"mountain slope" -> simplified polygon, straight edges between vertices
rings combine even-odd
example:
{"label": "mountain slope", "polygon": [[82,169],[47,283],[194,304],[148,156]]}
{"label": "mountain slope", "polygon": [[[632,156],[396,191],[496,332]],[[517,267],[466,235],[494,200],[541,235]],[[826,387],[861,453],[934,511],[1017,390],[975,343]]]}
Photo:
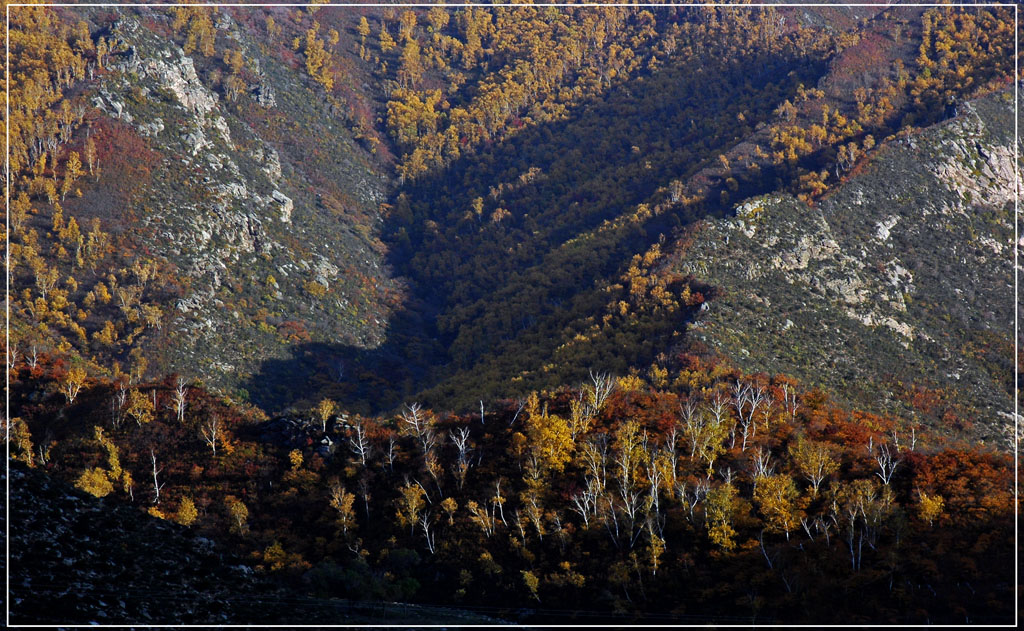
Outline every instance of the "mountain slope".
{"label": "mountain slope", "polygon": [[[81,9],[72,16],[95,41],[81,53],[90,70],[65,95],[71,118],[59,157],[31,150],[54,182],[70,181],[62,166],[74,151],[85,173],[65,195],[40,194],[46,186],[38,171],[17,184],[26,191],[12,239],[15,243],[14,284],[32,288],[35,270],[53,271],[70,319],[23,304],[14,308],[15,326],[22,350],[54,348],[62,335],[82,355],[109,370],[113,361],[154,374],[177,371],[236,393],[247,375],[268,357],[283,356],[288,345],[301,340],[343,341],[358,348],[379,344],[388,313],[397,304],[402,285],[390,275],[379,238],[379,204],[385,199],[387,158],[366,149],[370,142],[357,138],[350,108],[297,69],[298,60],[282,56],[250,22],[238,23],[226,12],[217,13],[209,26],[218,48],[217,56],[183,52],[173,10],[151,7],[132,10]],[[40,268],[32,253],[61,250]],[[64,22],[47,27],[59,41]],[[38,9],[13,9],[23,19]],[[101,41],[105,55],[94,52]]]}
{"label": "mountain slope", "polygon": [[[123,63],[111,64],[111,75],[100,90],[121,94],[142,89],[156,95],[171,93],[174,99],[144,98],[124,108],[140,131],[165,119],[168,127],[149,141],[165,158],[153,176],[154,183],[136,203],[149,208],[142,228],[154,227],[154,235],[144,242],[176,265],[191,284],[176,306],[181,315],[170,333],[188,342],[171,348],[165,370],[195,370],[213,383],[236,384],[254,364],[287,343],[286,323],[292,322],[293,336],[349,341],[355,345],[373,345],[381,334],[381,312],[388,302],[362,285],[360,278],[380,278],[382,292],[390,291],[380,250],[370,235],[385,188],[379,165],[362,149],[315,89],[270,54],[262,54],[250,35],[223,13],[216,26],[242,52],[259,80],[255,93],[230,101],[213,94],[191,70],[193,63],[174,46],[126,17],[113,28],[132,50]],[[198,201],[182,198],[182,192],[208,190]],[[210,64],[200,59],[207,83],[212,82]],[[170,18],[152,11],[150,21]]]}
{"label": "mountain slope", "polygon": [[812,201],[877,140],[941,117],[949,101],[1005,83],[1007,32],[1001,11],[801,8],[515,9],[444,11],[268,8],[208,11],[188,7],[50,12],[39,7],[15,11],[15,94],[38,91],[34,63],[50,49],[66,48],[46,78],[55,88],[14,116],[16,171],[12,229],[15,352],[63,352],[95,372],[140,379],[178,371],[277,412],[331,397],[358,411],[386,411],[413,397],[463,410],[485,397],[516,396],[584,378],[589,370],[642,370],[685,337],[685,325],[710,289],[683,278],[637,280],[654,268],[647,255],[698,219],[726,214],[742,198],[784,189]]}
{"label": "mountain slope", "polygon": [[1013,102],[1007,92],[961,106],[958,117],[881,146],[849,179],[813,207],[783,194],[758,198],[739,206],[736,218],[704,224],[678,263],[683,270],[724,289],[693,328],[693,335],[749,370],[792,374],[805,383],[819,385],[862,408],[897,415],[1002,444],[1008,420],[1012,422],[1013,394]]}

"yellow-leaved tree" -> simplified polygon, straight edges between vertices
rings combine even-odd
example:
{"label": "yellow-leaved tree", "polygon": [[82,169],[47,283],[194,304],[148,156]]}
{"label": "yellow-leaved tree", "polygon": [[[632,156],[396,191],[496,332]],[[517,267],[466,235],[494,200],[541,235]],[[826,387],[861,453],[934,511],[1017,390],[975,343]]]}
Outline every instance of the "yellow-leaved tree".
{"label": "yellow-leaved tree", "polygon": [[176,515],[176,521],[180,524],[187,526],[193,525],[198,516],[198,512],[192,499],[188,497],[182,499]]}
{"label": "yellow-leaved tree", "polygon": [[726,550],[733,550],[736,546],[735,537],[737,533],[732,525],[738,491],[732,484],[726,483],[714,488],[708,492],[705,502],[705,519],[708,530],[708,536],[711,542]]}
{"label": "yellow-leaved tree", "polygon": [[575,447],[570,426],[567,420],[548,412],[546,403],[541,407],[537,393],[533,391],[527,400],[525,422],[527,443],[530,454],[538,463],[542,471],[560,473],[571,457]]}
{"label": "yellow-leaved tree", "polygon": [[355,515],[353,507],[355,495],[346,491],[344,487],[336,480],[331,482],[330,493],[330,505],[338,511],[338,515],[337,522],[344,535],[348,535],[350,529],[354,528],[356,524],[354,516]]}
{"label": "yellow-leaved tree", "polygon": [[800,473],[811,483],[812,493],[816,496],[823,481],[838,469],[838,464],[834,458],[830,447],[824,443],[808,440],[801,436],[789,448],[789,454]]}
{"label": "yellow-leaved tree", "polygon": [[113,491],[113,485],[110,480],[106,471],[100,467],[94,467],[83,472],[75,482],[76,487],[97,497],[104,497]]}
{"label": "yellow-leaved tree", "polygon": [[770,532],[784,533],[788,541],[790,531],[794,529],[799,522],[800,512],[797,503],[799,494],[792,480],[788,475],[781,474],[762,477],[758,480],[754,493],[754,499],[757,503],[765,520],[766,529]]}
{"label": "yellow-leaved tree", "polygon": [[327,428],[327,424],[331,417],[334,415],[337,408],[336,404],[331,399],[322,399],[318,404],[315,410],[317,416],[321,422],[323,431],[326,432]]}
{"label": "yellow-leaved tree", "polygon": [[83,366],[79,364],[75,364],[69,369],[61,381],[61,388],[67,399],[69,404],[73,404],[75,399],[83,387],[87,375]]}
{"label": "yellow-leaved tree", "polygon": [[410,527],[410,534],[414,531],[420,511],[425,507],[425,492],[419,484],[413,483],[408,483],[400,488],[400,495],[396,502],[397,506],[396,517],[400,525]]}
{"label": "yellow-leaved tree", "polygon": [[918,513],[922,520],[927,521],[930,527],[934,522],[942,513],[944,506],[944,500],[939,494],[929,495],[920,491],[919,496]]}
{"label": "yellow-leaved tree", "polygon": [[245,531],[247,526],[247,520],[249,516],[248,508],[242,502],[232,495],[225,497],[225,502],[229,515],[233,521],[232,530],[236,530],[240,533]]}

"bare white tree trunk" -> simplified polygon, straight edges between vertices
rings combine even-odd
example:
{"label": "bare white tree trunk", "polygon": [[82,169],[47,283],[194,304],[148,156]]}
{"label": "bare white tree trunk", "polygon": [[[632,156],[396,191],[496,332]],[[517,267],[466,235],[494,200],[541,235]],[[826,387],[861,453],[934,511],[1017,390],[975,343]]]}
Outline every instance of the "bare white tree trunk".
{"label": "bare white tree trunk", "polygon": [[424,537],[426,541],[428,549],[431,554],[435,554],[435,534],[430,523],[430,515],[429,511],[424,511],[420,518],[419,523],[423,532]]}
{"label": "bare white tree trunk", "polygon": [[897,467],[903,459],[898,456],[898,450],[895,455],[889,448],[888,444],[882,443],[878,449],[878,454],[874,457],[879,467],[879,471],[875,473],[880,477],[884,484],[888,485]]}
{"label": "bare white tree trunk", "polygon": [[616,381],[615,378],[606,373],[590,371],[589,375],[591,380],[591,384],[588,388],[588,393],[591,397],[589,402],[594,414],[600,413],[603,408],[605,403],[614,390]]}
{"label": "bare white tree trunk", "polygon": [[188,389],[186,382],[182,377],[179,377],[176,382],[174,393],[174,404],[178,422],[184,422],[186,405],[186,400]]}
{"label": "bare white tree trunk", "polygon": [[160,492],[164,484],[159,483],[158,479],[158,475],[163,469],[157,467],[157,459],[154,450],[150,449],[151,454],[152,470],[154,489],[154,497],[153,504],[158,505],[160,501]]}
{"label": "bare white tree trunk", "polygon": [[350,437],[350,451],[360,459],[361,464],[365,467],[367,460],[371,454],[372,446],[367,435],[364,424],[357,419],[352,422],[354,436]]}
{"label": "bare white tree trunk", "polygon": [[771,475],[774,467],[771,463],[771,452],[759,447],[753,453],[753,457],[752,462],[755,487],[759,478]]}
{"label": "bare white tree trunk", "polygon": [[219,416],[211,415],[207,421],[199,428],[203,439],[212,449],[212,454],[216,457],[217,444],[220,437],[221,429]]}
{"label": "bare white tree trunk", "polygon": [[127,401],[128,390],[123,382],[119,384],[117,389],[111,400],[111,405],[112,421],[115,428],[119,428],[124,419],[123,411]]}
{"label": "bare white tree trunk", "polygon": [[8,366],[10,371],[14,371],[19,355],[19,353],[16,344],[9,345],[8,356]]}

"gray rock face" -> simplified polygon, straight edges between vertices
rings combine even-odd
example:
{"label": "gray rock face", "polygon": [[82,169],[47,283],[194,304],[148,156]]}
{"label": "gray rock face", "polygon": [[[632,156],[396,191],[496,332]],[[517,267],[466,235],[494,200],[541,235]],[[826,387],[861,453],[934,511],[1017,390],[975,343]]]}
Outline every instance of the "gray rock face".
{"label": "gray rock face", "polygon": [[94,97],[93,101],[93,105],[113,118],[130,123],[134,120],[126,110],[124,101],[120,99],[107,90],[101,89],[98,96]]}
{"label": "gray rock face", "polygon": [[279,155],[277,151],[268,145],[258,147],[253,153],[253,157],[257,162],[262,164],[262,169],[272,184],[278,184],[282,177],[282,169]]}
{"label": "gray rock face", "polygon": [[275,93],[272,86],[266,82],[260,82],[253,90],[253,94],[257,102],[261,107],[268,108],[276,107],[277,102]]}
{"label": "gray rock face", "polygon": [[1000,208],[1014,200],[1014,185],[1013,145],[989,144],[984,139],[986,125],[973,105],[967,103],[961,115],[946,127],[947,134],[941,143],[942,157],[934,162],[932,167],[939,181],[945,186],[960,195],[965,204],[994,208]]}
{"label": "gray rock face", "polygon": [[169,90],[180,104],[202,120],[213,110],[217,103],[219,97],[203,85],[196,74],[193,60],[178,49],[177,54],[168,60],[153,58],[142,59],[134,70],[146,77],[154,78],[162,88]]}
{"label": "gray rock face", "polygon": [[282,222],[290,223],[291,219],[291,214],[294,207],[293,201],[278,190],[274,190],[271,195],[274,201],[280,205],[280,218]]}
{"label": "gray rock face", "polygon": [[891,231],[899,220],[899,216],[892,216],[885,220],[875,223],[876,231],[875,235],[878,240],[885,241],[889,238]]}

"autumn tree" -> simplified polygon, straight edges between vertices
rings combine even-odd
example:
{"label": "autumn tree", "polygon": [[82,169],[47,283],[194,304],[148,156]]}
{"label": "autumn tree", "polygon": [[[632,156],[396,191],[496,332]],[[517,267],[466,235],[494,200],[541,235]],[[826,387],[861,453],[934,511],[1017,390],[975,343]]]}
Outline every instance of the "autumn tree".
{"label": "autumn tree", "polygon": [[186,526],[190,526],[194,523],[198,516],[198,512],[193,501],[189,496],[182,499],[177,512],[175,520],[180,524]]}
{"label": "autumn tree", "polygon": [[454,525],[454,515],[458,508],[458,502],[452,497],[446,497],[440,504],[442,509],[444,510],[448,517],[448,525]]}
{"label": "autumn tree", "polygon": [[72,404],[84,385],[87,375],[85,369],[79,364],[74,364],[67,372],[62,380],[62,390],[66,397],[69,405]]}
{"label": "autumn tree", "polygon": [[799,510],[796,504],[799,494],[791,478],[786,475],[778,474],[764,477],[759,480],[754,490],[754,499],[765,519],[766,528],[769,532],[784,533],[788,541],[790,532],[799,522]]}
{"label": "autumn tree", "polygon": [[406,43],[400,56],[400,64],[398,72],[399,81],[403,87],[410,87],[419,82],[423,71],[420,52],[420,47],[415,40],[409,39]]}
{"label": "autumn tree", "polygon": [[410,530],[410,534],[412,534],[419,520],[420,511],[426,506],[425,498],[426,494],[421,485],[408,482],[399,489],[399,496],[396,502],[397,509],[395,514],[400,526],[409,526]]}
{"label": "autumn tree", "polygon": [[13,233],[20,233],[24,227],[25,223],[32,211],[30,200],[26,192],[22,190],[16,197],[12,198],[9,213],[9,219]]}
{"label": "autumn tree", "polygon": [[137,389],[131,389],[128,394],[127,406],[126,411],[127,415],[136,421],[139,426],[148,423],[153,420],[154,406],[151,399]]}
{"label": "autumn tree", "polygon": [[215,53],[215,44],[216,32],[211,17],[211,9],[207,7],[197,7],[182,6],[173,8],[175,17],[172,26],[177,33],[185,29],[185,42],[182,49],[187,55],[197,50],[205,57],[212,57]]}
{"label": "autumn tree", "polygon": [[361,39],[361,45],[365,46],[366,42],[366,38],[370,35],[371,29],[369,24],[365,16],[361,16],[356,30],[359,35]]}
{"label": "autumn tree", "polygon": [[232,530],[243,534],[247,529],[247,521],[249,517],[249,511],[245,504],[236,497],[232,495],[228,495],[225,499],[225,506],[229,516],[233,523]]}
{"label": "autumn tree", "polygon": [[944,507],[944,500],[942,496],[937,494],[929,495],[923,492],[919,492],[918,505],[918,514],[922,520],[927,521],[931,527],[937,518],[941,515]]}
{"label": "autumn tree", "polygon": [[528,443],[531,455],[536,458],[542,470],[560,473],[571,458],[574,447],[571,430],[567,421],[562,417],[549,413],[546,402],[541,408],[538,395],[534,391],[528,399],[524,421]]}
{"label": "autumn tree", "polygon": [[796,466],[801,475],[812,485],[812,493],[816,496],[823,481],[838,469],[838,465],[829,446],[823,443],[810,440],[799,435],[796,442],[789,447],[789,454],[792,461]]}
{"label": "autumn tree", "polygon": [[96,45],[96,61],[100,69],[104,69],[104,61],[107,55],[110,51],[110,49],[106,38],[101,36]]}
{"label": "autumn tree", "polygon": [[649,519],[646,523],[646,527],[648,539],[648,543],[645,549],[646,560],[651,571],[651,576],[656,576],[661,563],[661,558],[665,551],[665,540],[656,533],[653,519]]}
{"label": "autumn tree", "polygon": [[417,18],[415,12],[411,10],[406,10],[400,15],[399,30],[399,41],[408,41],[412,40],[415,27],[417,22]]}
{"label": "autumn tree", "polygon": [[324,398],[317,405],[315,412],[321,423],[322,431],[327,432],[327,424],[334,415],[337,409],[337,405],[334,401]]}
{"label": "autumn tree", "polygon": [[738,490],[731,484],[722,484],[709,491],[705,501],[705,520],[708,530],[708,536],[711,542],[725,550],[733,550],[736,546],[735,537],[737,533],[733,527],[733,518],[738,494]]}
{"label": "autumn tree", "polygon": [[334,509],[338,511],[337,522],[342,531],[343,535],[347,536],[350,530],[354,528],[356,523],[355,520],[353,507],[355,495],[346,491],[339,481],[335,480],[331,482],[330,491],[330,504]]}
{"label": "autumn tree", "polygon": [[96,497],[104,497],[112,492],[114,488],[105,470],[100,467],[94,467],[83,472],[75,482],[76,487]]}
{"label": "autumn tree", "polygon": [[96,145],[91,135],[86,141],[84,149],[86,163],[88,167],[90,175],[95,175],[97,167],[97,154]]}
{"label": "autumn tree", "polygon": [[386,23],[382,20],[379,35],[379,44],[382,53],[387,53],[396,46],[395,42],[388,31]]}
{"label": "autumn tree", "polygon": [[428,11],[427,18],[433,32],[437,33],[444,29],[448,25],[450,18],[450,14],[448,10],[444,8],[435,6]]}
{"label": "autumn tree", "polygon": [[[5,423],[9,436],[10,452],[13,460],[22,462],[30,467],[34,466],[34,449],[30,429],[24,419],[20,417],[14,417]],[[0,420],[6,420],[1,417]]]}
{"label": "autumn tree", "polygon": [[334,78],[331,68],[331,55],[326,49],[323,42],[319,36],[319,23],[314,21],[312,27],[306,31],[304,52],[306,59],[306,67],[308,74],[328,91],[333,90]]}

